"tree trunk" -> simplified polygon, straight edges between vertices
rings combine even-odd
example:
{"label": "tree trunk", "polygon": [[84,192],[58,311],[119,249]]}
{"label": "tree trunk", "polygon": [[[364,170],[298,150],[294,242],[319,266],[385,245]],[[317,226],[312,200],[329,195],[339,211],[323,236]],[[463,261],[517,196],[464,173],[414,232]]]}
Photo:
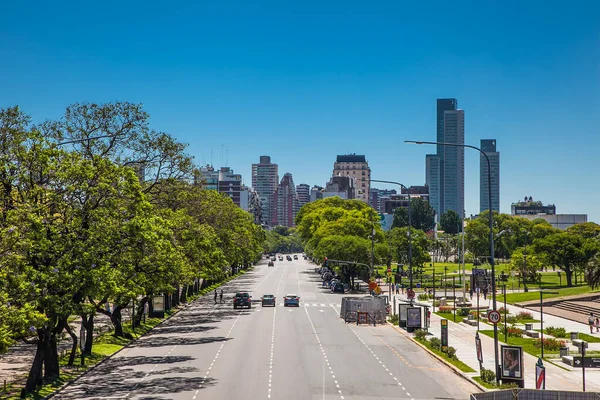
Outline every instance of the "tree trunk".
{"label": "tree trunk", "polygon": [[86,330],[86,335],[83,353],[86,355],[90,355],[91,357],[93,344],[94,324],[94,314],[90,314],[89,316],[82,315],[82,320],[83,325]]}
{"label": "tree trunk", "polygon": [[573,272],[569,266],[564,266],[563,269],[565,273],[568,287],[572,287],[572,278]]}
{"label": "tree trunk", "polygon": [[50,332],[47,346],[45,346],[46,352],[44,363],[44,379],[52,381],[59,379],[60,375],[60,368],[59,364],[57,339],[59,334],[61,334],[67,324],[67,316],[58,321],[57,325]]}
{"label": "tree trunk", "polygon": [[140,327],[143,316],[145,307],[145,304],[149,302],[149,297],[147,296],[143,298],[142,298],[139,304],[138,305],[137,311],[134,316],[134,327]]}
{"label": "tree trunk", "polygon": [[185,284],[184,284],[181,290],[180,299],[180,303],[187,303],[187,299],[188,289],[189,285]]}
{"label": "tree trunk", "polygon": [[113,325],[115,330],[113,334],[116,337],[124,337],[123,331],[122,318],[121,311],[122,307],[120,305],[116,305],[118,306],[115,306],[113,311],[110,315],[111,321]]}
{"label": "tree trunk", "polygon": [[73,366],[77,350],[77,346],[78,342],[77,336],[73,331],[69,324],[68,323],[65,327],[66,330],[71,337],[73,342],[71,352],[69,357],[68,366]]}
{"label": "tree trunk", "polygon": [[193,295],[194,294],[195,286],[195,281],[194,284],[186,286],[188,287],[187,294],[188,297]]}
{"label": "tree trunk", "polygon": [[33,362],[31,366],[27,380],[24,388],[21,397],[26,393],[32,392],[43,383],[43,371],[44,357],[46,353],[44,349],[46,337],[49,333],[47,328],[37,329],[38,341],[36,351]]}

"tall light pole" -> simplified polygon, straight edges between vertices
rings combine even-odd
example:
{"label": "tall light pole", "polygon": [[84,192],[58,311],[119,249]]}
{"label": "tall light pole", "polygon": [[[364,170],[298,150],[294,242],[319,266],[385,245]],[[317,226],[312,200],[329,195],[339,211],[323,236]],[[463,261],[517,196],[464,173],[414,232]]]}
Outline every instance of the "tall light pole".
{"label": "tall light pole", "polygon": [[[490,255],[492,279],[492,298],[493,310],[497,311],[496,302],[496,281],[495,270],[494,247],[493,221],[492,198],[491,171],[491,167],[489,158],[485,152],[479,148],[474,146],[462,144],[438,142],[420,141],[405,141],[405,143],[409,143],[421,145],[424,144],[468,148],[476,150],[485,157],[487,163],[488,183],[488,201],[489,223],[489,235]],[[500,379],[499,368],[498,337],[497,324],[494,324],[494,344],[495,366],[496,381],[498,384]]]}
{"label": "tall light pole", "polygon": [[410,288],[412,291],[413,285],[412,260],[412,236],[411,227],[412,223],[411,210],[411,201],[410,192],[408,188],[404,185],[398,182],[381,180],[377,180],[371,179],[370,182],[382,183],[393,184],[400,186],[402,188],[406,189],[408,196],[408,219],[409,217],[408,226],[409,248],[409,271],[410,275],[409,284],[409,290]]}

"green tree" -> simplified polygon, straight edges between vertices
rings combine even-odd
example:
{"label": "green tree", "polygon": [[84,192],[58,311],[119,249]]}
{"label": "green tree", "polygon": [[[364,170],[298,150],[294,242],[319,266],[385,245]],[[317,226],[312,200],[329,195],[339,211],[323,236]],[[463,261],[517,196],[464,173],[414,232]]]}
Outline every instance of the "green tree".
{"label": "green tree", "polygon": [[[435,211],[427,201],[420,197],[412,197],[410,202],[411,206],[411,219],[412,227],[426,232],[427,232],[435,228]],[[408,209],[404,207],[398,207],[394,212],[392,228],[398,228],[408,226]]]}
{"label": "green tree", "polygon": [[[393,228],[387,232],[387,240],[391,249],[392,256],[397,263],[408,265],[409,261],[409,244],[408,227],[403,228]],[[429,252],[429,242],[425,233],[420,230],[411,230],[412,240],[412,263],[413,269],[423,266],[426,263],[432,261]]]}
{"label": "green tree", "polygon": [[462,222],[459,214],[452,210],[449,210],[441,216],[440,224],[441,228],[445,233],[450,234],[457,234],[462,231],[461,224]]}
{"label": "green tree", "polygon": [[512,254],[509,269],[521,275],[524,285],[528,282],[540,282],[541,278],[540,272],[543,267],[541,260],[534,254],[524,252],[524,248],[517,248]]}

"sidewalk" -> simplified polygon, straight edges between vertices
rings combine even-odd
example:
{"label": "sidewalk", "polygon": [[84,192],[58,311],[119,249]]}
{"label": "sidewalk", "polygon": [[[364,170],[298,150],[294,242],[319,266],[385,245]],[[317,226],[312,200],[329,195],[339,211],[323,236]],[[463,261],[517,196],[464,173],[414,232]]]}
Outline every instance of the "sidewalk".
{"label": "sidewalk", "polygon": [[[467,373],[468,376],[479,376],[479,363],[476,356],[475,337],[477,327],[462,323],[462,318],[457,317],[457,322],[449,321],[448,335],[449,345],[455,348],[458,359],[474,369],[477,373]],[[582,391],[582,373],[581,368],[572,368],[562,362],[557,363],[560,367],[545,359],[544,364],[546,368],[546,389],[555,390],[565,390]],[[550,315],[544,314],[544,327],[552,326],[565,328],[567,332],[590,333],[587,325]],[[480,333],[483,355],[483,367],[494,371],[494,339]],[[525,388],[535,388],[535,366],[538,358],[524,352],[524,360]],[[600,369],[586,368],[586,391],[600,392]],[[432,312],[429,332],[436,337],[441,337],[441,318]],[[514,315],[522,311],[530,312],[536,320],[540,320],[540,313],[535,311],[514,306],[507,305],[508,312]],[[396,301],[396,313],[399,309],[398,304],[400,300],[407,301],[406,294],[392,294],[392,299]],[[493,330],[493,325],[480,322],[480,330]],[[600,350],[600,343],[590,343],[587,350]],[[505,337],[499,332],[499,345],[504,344],[501,340]],[[540,322],[532,324],[534,329],[540,329]],[[419,303],[432,305],[431,301],[418,301]],[[575,348],[571,347],[571,355],[576,354]],[[497,308],[501,307],[504,303],[497,302]],[[484,302],[482,297],[480,301],[482,305],[489,301]],[[600,336],[600,332],[593,334]],[[384,294],[388,294],[387,290]]]}

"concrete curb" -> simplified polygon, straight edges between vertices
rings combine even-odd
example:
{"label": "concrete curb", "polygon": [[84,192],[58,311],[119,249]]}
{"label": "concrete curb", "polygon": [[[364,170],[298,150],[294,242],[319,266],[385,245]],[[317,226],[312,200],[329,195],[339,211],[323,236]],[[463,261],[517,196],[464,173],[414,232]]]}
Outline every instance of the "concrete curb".
{"label": "concrete curb", "polygon": [[[106,357],[96,364],[92,366],[74,379],[68,382],[54,392],[44,398],[49,399],[58,395],[73,384],[97,368],[137,342],[139,340],[176,315],[181,311],[186,309],[194,303],[203,297],[209,295],[209,293],[205,294],[200,296],[191,302],[181,305],[175,308],[176,311],[164,319],[147,332],[139,337],[132,340],[130,342],[114,353]],[[254,270],[254,265],[243,274],[220,285],[219,287],[227,284],[244,275],[249,271]]]}
{"label": "concrete curb", "polygon": [[457,375],[461,377],[469,382],[475,386],[483,392],[490,391],[481,385],[455,366],[448,362],[446,360],[434,353],[428,348],[416,340],[415,340],[413,336],[398,327],[387,321],[387,324],[403,335],[408,338],[414,343],[426,351],[432,356],[447,366]]}

